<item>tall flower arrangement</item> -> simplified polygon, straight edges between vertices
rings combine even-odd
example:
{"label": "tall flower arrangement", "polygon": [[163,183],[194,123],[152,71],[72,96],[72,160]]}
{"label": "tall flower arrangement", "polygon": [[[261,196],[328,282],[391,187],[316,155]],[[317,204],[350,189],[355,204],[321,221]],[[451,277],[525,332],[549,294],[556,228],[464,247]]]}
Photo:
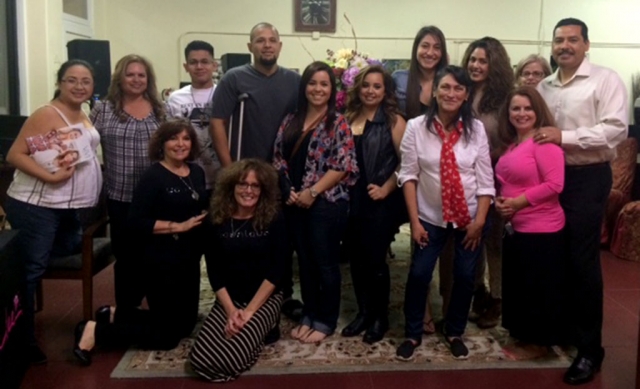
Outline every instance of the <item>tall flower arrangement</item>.
{"label": "tall flower arrangement", "polygon": [[331,66],[336,77],[337,86],[336,109],[341,112],[346,108],[347,90],[353,86],[355,78],[358,74],[360,70],[369,65],[377,64],[381,64],[381,61],[369,57],[367,54],[361,53],[356,50],[343,48],[336,51],[328,49],[326,62]]}

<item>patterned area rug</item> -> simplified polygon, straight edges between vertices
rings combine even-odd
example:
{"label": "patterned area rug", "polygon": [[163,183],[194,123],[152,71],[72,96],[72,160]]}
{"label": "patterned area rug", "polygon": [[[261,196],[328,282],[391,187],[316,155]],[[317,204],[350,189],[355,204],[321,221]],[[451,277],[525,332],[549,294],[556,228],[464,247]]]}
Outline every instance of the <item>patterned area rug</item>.
{"label": "patterned area rug", "polygon": [[[392,287],[389,319],[391,329],[384,340],[374,345],[363,343],[360,337],[344,338],[339,335],[340,330],[355,317],[357,310],[348,265],[342,265],[342,296],[341,313],[336,333],[320,344],[303,344],[290,338],[289,333],[295,324],[283,316],[281,323],[282,339],[275,344],[265,347],[257,364],[246,375],[259,375],[330,373],[368,371],[447,370],[535,368],[567,368],[572,360],[564,351],[556,347],[546,357],[527,360],[511,360],[503,351],[503,347],[513,342],[505,329],[499,327],[489,330],[481,330],[472,323],[468,324],[464,340],[470,351],[469,359],[462,361],[453,359],[443,338],[438,334],[424,336],[422,344],[416,351],[415,359],[410,362],[400,362],[395,359],[395,348],[403,339],[403,321],[402,306],[410,256],[408,227],[404,225],[392,246],[395,257],[389,260]],[[154,351],[129,349],[112,373],[111,378],[185,377],[193,375],[188,366],[187,357],[200,325],[212,307],[214,296],[203,269],[199,323],[191,337],[183,340],[176,349],[168,351]],[[432,283],[433,311],[436,321],[440,320],[441,302],[437,292],[437,269],[434,273],[436,281]]]}

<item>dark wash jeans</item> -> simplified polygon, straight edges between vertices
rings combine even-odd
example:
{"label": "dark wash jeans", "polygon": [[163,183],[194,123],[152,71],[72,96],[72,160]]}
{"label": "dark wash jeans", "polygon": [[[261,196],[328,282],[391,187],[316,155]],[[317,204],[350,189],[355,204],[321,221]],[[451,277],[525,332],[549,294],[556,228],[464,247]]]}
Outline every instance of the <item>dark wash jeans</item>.
{"label": "dark wash jeans", "polygon": [[[445,319],[444,333],[448,336],[461,336],[465,329],[474,289],[476,265],[482,250],[482,241],[474,251],[464,249],[462,243],[467,231],[452,228],[451,224],[446,228],[439,227],[421,220],[422,225],[429,235],[429,244],[423,248],[415,245],[406,287],[404,308],[405,318],[405,337],[419,341],[422,337],[425,309],[429,287],[436,262],[450,235],[453,234],[455,251],[453,270],[453,286],[451,298]],[[483,233],[488,229],[486,224]]]}
{"label": "dark wash jeans", "polygon": [[35,310],[35,292],[37,285],[47,268],[51,257],[72,255],[81,252],[82,229],[76,209],[56,209],[38,206],[7,197],[5,205],[8,220],[13,230],[19,230],[17,241],[18,254],[25,266],[26,286],[25,310],[24,308],[27,338],[30,343],[35,344],[34,316]]}
{"label": "dark wash jeans", "polygon": [[300,278],[301,294],[304,305],[302,323],[311,327],[320,332],[330,335],[335,331],[338,319],[341,295],[341,277],[339,265],[340,249],[340,244],[346,225],[348,210],[348,201],[344,200],[330,202],[319,196],[308,210],[291,206],[287,213],[289,217],[289,226],[295,249],[298,255]]}

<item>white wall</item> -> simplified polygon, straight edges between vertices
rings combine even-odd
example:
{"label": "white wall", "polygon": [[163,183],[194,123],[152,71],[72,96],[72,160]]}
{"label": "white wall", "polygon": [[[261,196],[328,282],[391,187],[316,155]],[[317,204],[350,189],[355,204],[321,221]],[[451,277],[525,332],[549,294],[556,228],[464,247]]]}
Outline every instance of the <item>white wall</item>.
{"label": "white wall", "polygon": [[24,28],[23,35],[25,50],[25,58],[21,59],[21,66],[26,66],[25,79],[20,81],[26,85],[27,97],[27,107],[21,107],[22,114],[28,114],[51,99],[55,90],[56,72],[59,67],[66,59],[66,52],[64,52],[62,18],[62,0],[21,0],[24,8],[24,17],[22,21]]}
{"label": "white wall", "polygon": [[[514,64],[522,57],[535,52],[548,56],[552,28],[559,19],[570,16],[582,19],[589,25],[592,44],[590,56],[593,62],[614,68],[629,86],[632,73],[640,72],[640,36],[637,32],[637,22],[640,18],[640,1],[636,0],[447,0],[338,0],[337,32],[313,40],[310,33],[293,33],[293,0],[94,0],[95,38],[110,40],[112,65],[125,54],[134,53],[144,55],[153,62],[158,78],[158,88],[177,87],[180,81],[189,79],[182,68],[184,45],[194,39],[206,40],[214,45],[217,57],[229,52],[246,53],[249,28],[261,21],[269,21],[279,28],[284,45],[279,62],[284,66],[302,69],[313,59],[325,59],[327,49],[354,48],[351,28],[342,15],[346,13],[358,35],[358,49],[378,58],[409,58],[413,37],[420,26],[434,23],[443,30],[448,40],[451,62],[458,63],[469,41],[489,34],[503,41]],[[61,0],[24,0],[33,5],[28,12],[30,33],[29,53],[38,59],[30,62],[36,69],[28,69],[32,83],[30,101],[39,101],[53,90],[50,73],[66,55],[56,48],[62,48]]]}

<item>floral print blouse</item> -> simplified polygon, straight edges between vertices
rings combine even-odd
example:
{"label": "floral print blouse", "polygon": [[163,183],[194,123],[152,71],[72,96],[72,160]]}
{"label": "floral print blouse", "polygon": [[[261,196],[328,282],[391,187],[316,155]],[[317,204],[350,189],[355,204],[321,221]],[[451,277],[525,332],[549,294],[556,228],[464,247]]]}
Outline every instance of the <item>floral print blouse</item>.
{"label": "floral print blouse", "polygon": [[[341,199],[349,200],[348,187],[355,184],[359,175],[356,159],[355,145],[351,130],[344,116],[336,113],[336,118],[331,128],[327,129],[323,119],[317,126],[311,135],[305,163],[305,172],[303,178],[302,190],[312,187],[316,183],[330,170],[347,173],[339,183],[321,194],[327,201],[334,202]],[[274,146],[273,166],[281,173],[288,177],[289,167],[283,155],[283,132],[293,118],[294,114],[289,114],[284,119],[278,131]]]}

